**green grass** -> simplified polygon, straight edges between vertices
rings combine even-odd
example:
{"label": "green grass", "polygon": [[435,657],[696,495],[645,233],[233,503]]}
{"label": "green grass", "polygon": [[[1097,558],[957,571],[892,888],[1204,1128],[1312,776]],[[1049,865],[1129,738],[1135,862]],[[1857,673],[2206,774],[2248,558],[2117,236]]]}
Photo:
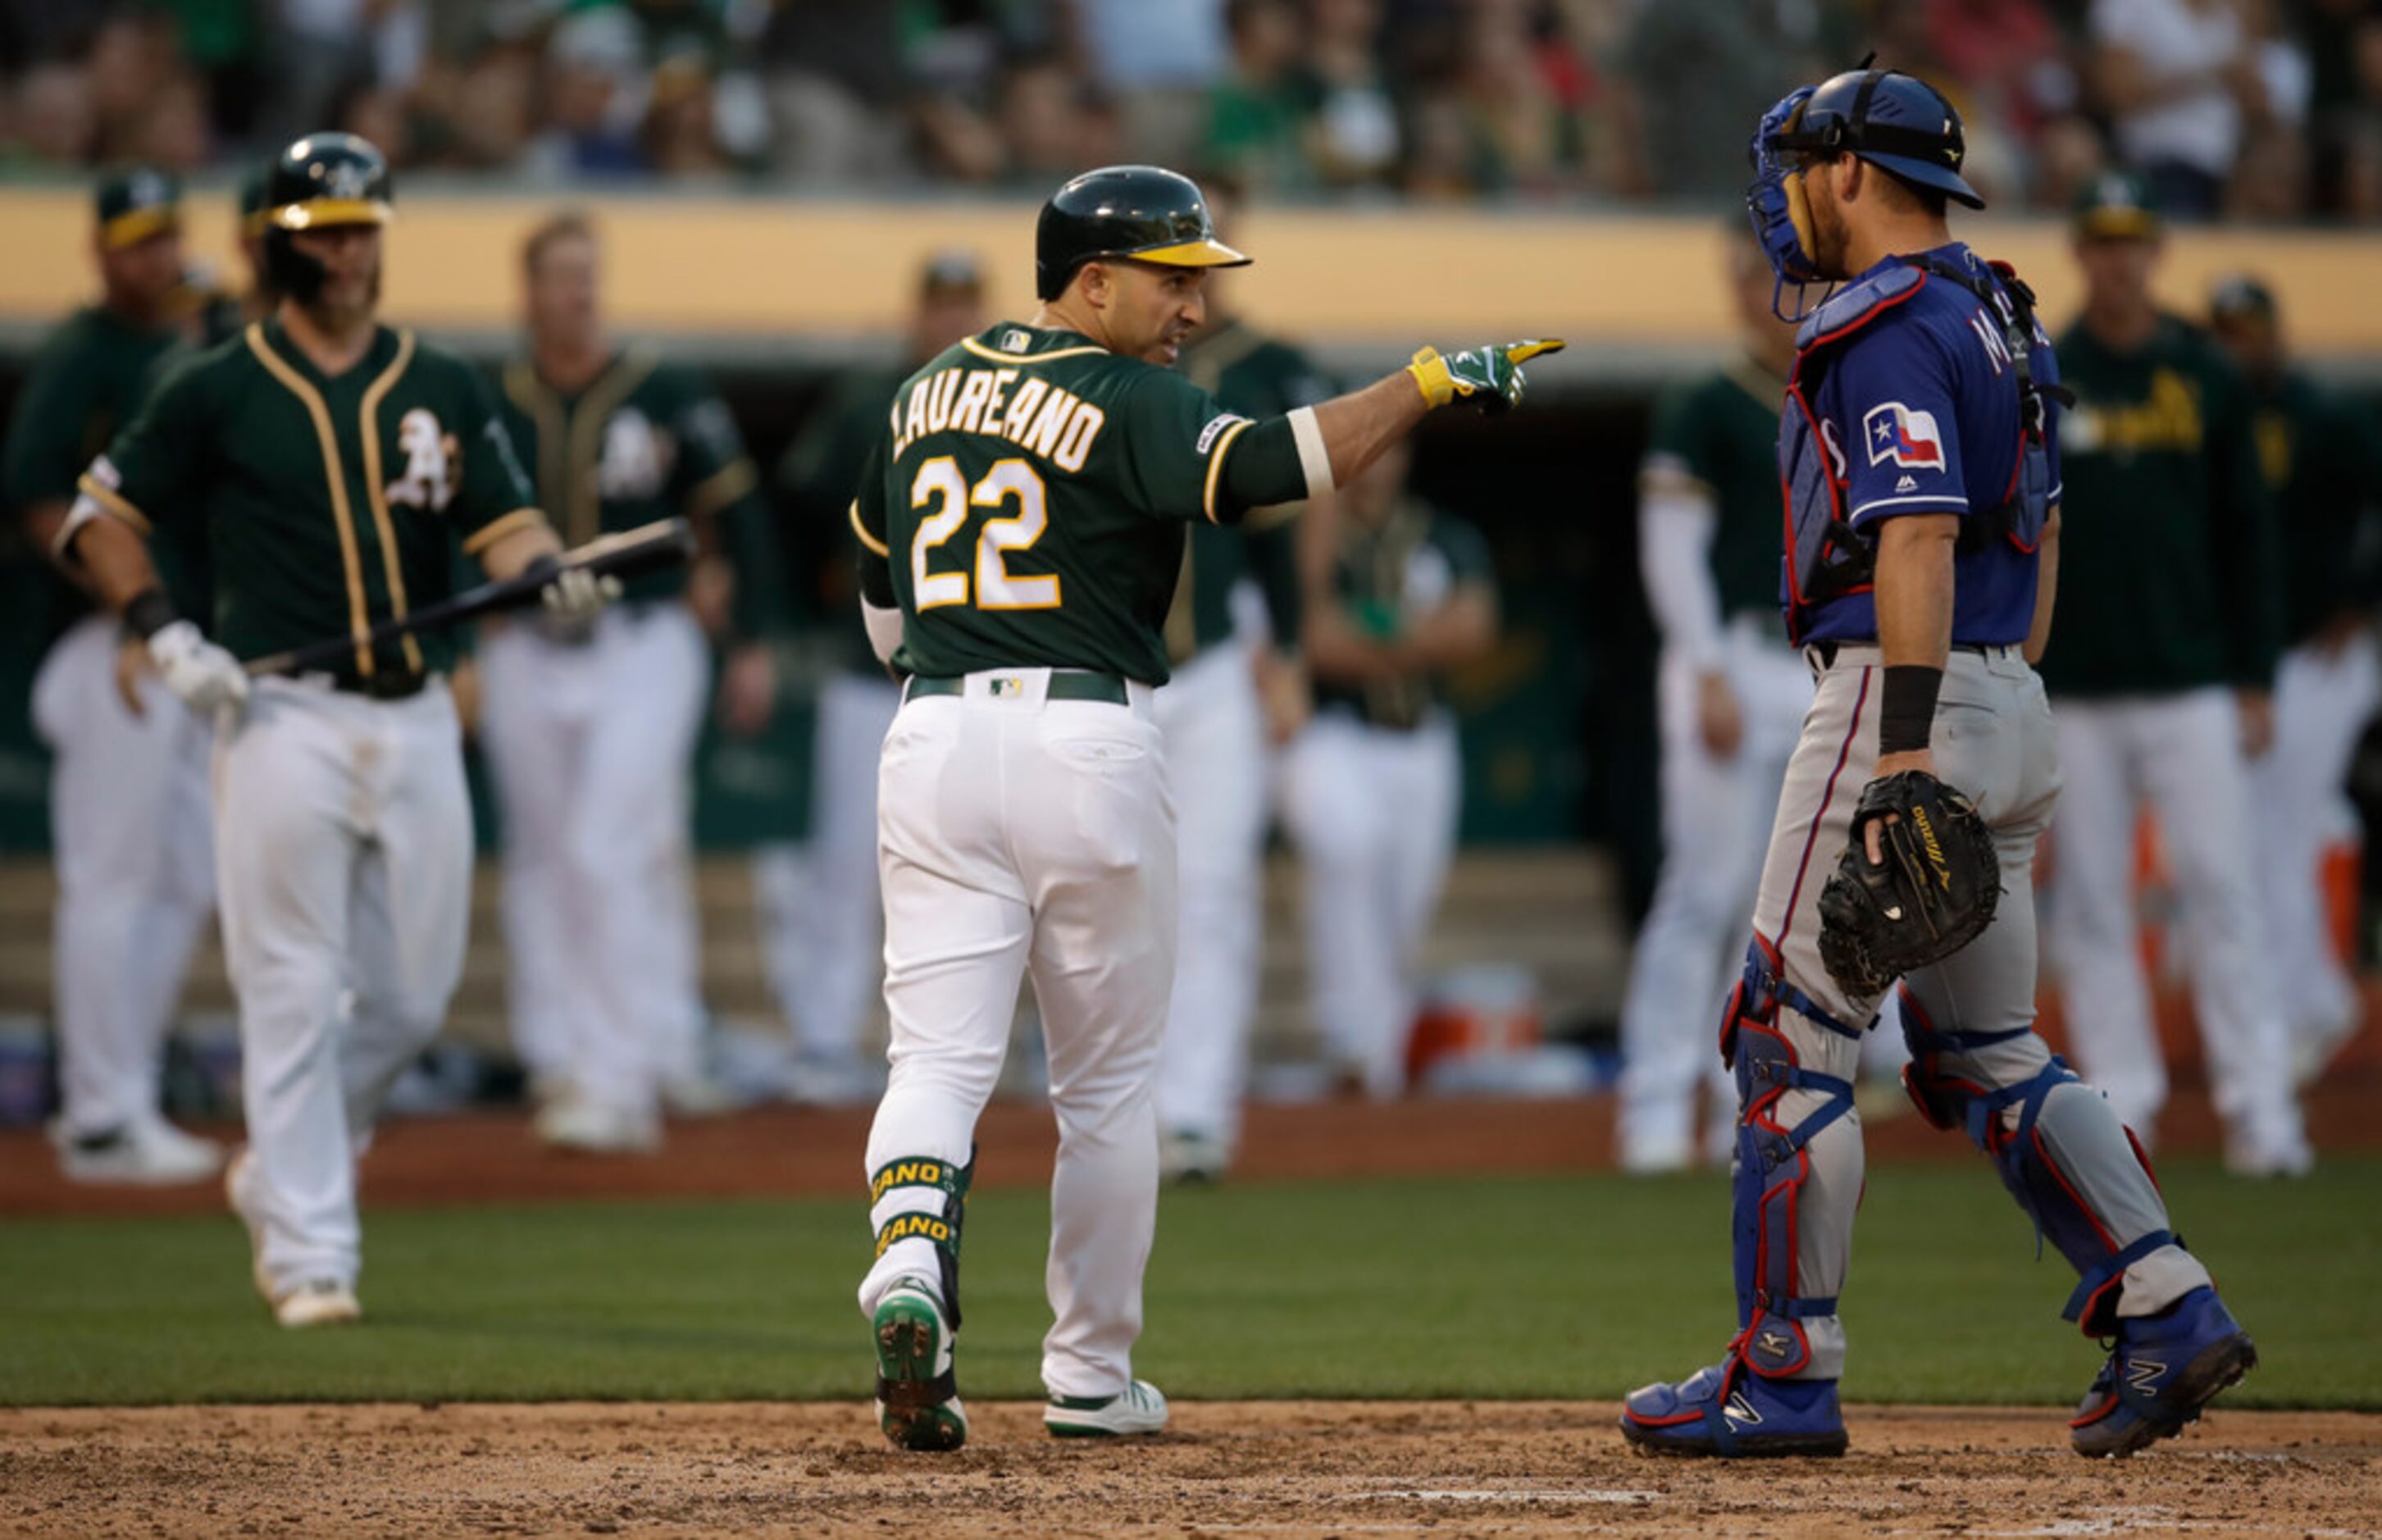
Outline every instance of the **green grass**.
{"label": "green grass", "polygon": [[[230,1218],[19,1220],[0,1225],[0,1404],[145,1403],[206,1400],[857,1398],[867,1393],[871,1360],[852,1290],[866,1259],[866,1218],[854,1201],[555,1204],[369,1213],[363,1327],[298,1335],[275,1329],[248,1288],[244,1235]],[[1244,1186],[1169,1194],[1162,1213],[1137,1368],[1178,1397],[1603,1397],[1711,1361],[1730,1332],[1725,1184],[1717,1178],[1562,1177]],[[1982,1167],[1957,1164],[1873,1170],[1846,1306],[1855,1336],[1848,1395],[1861,1400],[2064,1403],[2080,1396],[2098,1352],[2056,1316],[2071,1279],[2055,1253],[2035,1263],[2028,1226]],[[2304,1183],[2249,1185],[2188,1162],[2165,1174],[2178,1219],[2260,1341],[2264,1362],[2232,1404],[2382,1408],[2382,1337],[2365,1303],[2382,1269],[2382,1159],[2335,1159]],[[990,1191],[971,1205],[962,1383],[976,1397],[1037,1395],[1045,1197]]]}

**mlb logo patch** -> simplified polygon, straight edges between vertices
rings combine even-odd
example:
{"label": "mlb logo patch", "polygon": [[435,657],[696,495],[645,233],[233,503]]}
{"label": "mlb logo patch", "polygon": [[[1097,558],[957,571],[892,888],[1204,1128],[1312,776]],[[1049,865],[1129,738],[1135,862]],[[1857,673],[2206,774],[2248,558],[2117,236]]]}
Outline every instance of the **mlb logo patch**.
{"label": "mlb logo patch", "polygon": [[1932,413],[1909,408],[1899,401],[1888,401],[1874,408],[1862,418],[1869,463],[1873,465],[1891,461],[1896,466],[1945,470],[1945,455],[1940,431]]}

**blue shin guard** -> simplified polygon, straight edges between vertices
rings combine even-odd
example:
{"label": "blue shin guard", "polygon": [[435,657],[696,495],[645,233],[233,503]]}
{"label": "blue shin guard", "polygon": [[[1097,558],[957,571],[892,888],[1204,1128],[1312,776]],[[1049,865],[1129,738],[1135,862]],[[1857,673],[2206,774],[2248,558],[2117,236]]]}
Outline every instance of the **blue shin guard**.
{"label": "blue shin guard", "polygon": [[[2091,1090],[2056,1054],[2025,1079],[1993,1090],[1959,1071],[1958,1060],[2029,1036],[2031,1029],[1985,1033],[1938,1031],[1907,988],[1901,994],[1905,1035],[1913,1057],[1903,1072],[1906,1089],[1923,1118],[1937,1128],[1960,1130],[1991,1159],[2004,1185],[2036,1226],[2038,1247],[2046,1237],[2081,1277],[2062,1314],[2092,1337],[2113,1332],[2123,1275],[2133,1263],[2179,1240],[2167,1227],[2154,1228],[2121,1239],[2084,1195],[2094,1184],[2064,1167],[2044,1138],[2043,1115],[2057,1098],[2092,1097]],[[2138,1142],[2119,1126],[2125,1143],[2119,1161],[2130,1160],[2143,1181],[2155,1185]],[[2134,1172],[2114,1173],[2130,1181]],[[2015,1121],[2003,1115],[2017,1108]]]}
{"label": "blue shin guard", "polygon": [[[1782,1003],[1825,1030],[1859,1037],[1782,979],[1774,955],[1759,936],[1749,950],[1745,976],[1731,997],[1722,1028],[1722,1052],[1736,1070],[1741,1103],[1733,1200],[1733,1231],[1740,1331],[1722,1362],[1678,1383],[1648,1385],[1627,1397],[1620,1423],[1632,1445],[1652,1452],[1731,1458],[1841,1455],[1848,1442],[1833,1379],[1799,1380],[1788,1377],[1808,1367],[1811,1355],[1804,1321],[1836,1313],[1836,1299],[1802,1293],[1797,1276],[1797,1210],[1801,1189],[1811,1174],[1809,1141],[1852,1108],[1851,1086],[1842,1078],[1804,1068],[1775,1020]],[[1819,1093],[1824,1101],[1790,1127],[1780,1120],[1780,1102],[1790,1090]]]}

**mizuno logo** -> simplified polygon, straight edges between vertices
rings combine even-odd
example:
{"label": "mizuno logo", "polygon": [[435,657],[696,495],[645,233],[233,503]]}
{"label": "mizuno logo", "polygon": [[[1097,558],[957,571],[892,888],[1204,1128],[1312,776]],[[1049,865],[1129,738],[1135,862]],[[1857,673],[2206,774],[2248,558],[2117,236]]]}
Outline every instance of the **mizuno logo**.
{"label": "mizuno logo", "polygon": [[1765,1356],[1782,1359],[1786,1358],[1790,1345],[1789,1339],[1775,1332],[1766,1331],[1760,1334],[1758,1350]]}

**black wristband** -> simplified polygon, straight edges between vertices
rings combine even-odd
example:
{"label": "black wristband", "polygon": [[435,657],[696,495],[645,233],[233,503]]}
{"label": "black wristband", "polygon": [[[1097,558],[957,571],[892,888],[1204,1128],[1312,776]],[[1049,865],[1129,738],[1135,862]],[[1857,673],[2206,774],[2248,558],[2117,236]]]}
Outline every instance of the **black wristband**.
{"label": "black wristband", "polygon": [[127,629],[144,641],[178,618],[173,605],[161,587],[152,586],[135,595],[123,608],[122,617]]}
{"label": "black wristband", "polygon": [[1934,666],[1885,665],[1880,708],[1878,746],[1880,755],[1923,750],[1929,746],[1934,716],[1944,671]]}

